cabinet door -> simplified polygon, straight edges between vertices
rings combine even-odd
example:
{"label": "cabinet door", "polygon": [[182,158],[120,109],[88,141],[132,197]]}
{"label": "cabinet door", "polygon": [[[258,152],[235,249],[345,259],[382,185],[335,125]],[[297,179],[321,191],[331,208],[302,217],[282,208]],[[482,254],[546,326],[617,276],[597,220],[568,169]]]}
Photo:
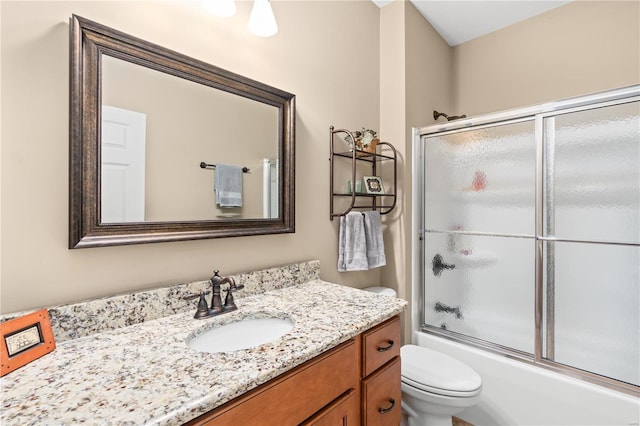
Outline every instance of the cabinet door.
{"label": "cabinet door", "polygon": [[367,378],[363,380],[362,384],[363,402],[362,412],[363,418],[363,424],[367,426],[395,426],[400,425],[401,419],[401,369],[400,358],[396,357],[395,359]]}
{"label": "cabinet door", "polygon": [[359,408],[357,392],[353,389],[348,392],[326,407],[319,412],[310,419],[302,423],[301,426],[359,426]]}

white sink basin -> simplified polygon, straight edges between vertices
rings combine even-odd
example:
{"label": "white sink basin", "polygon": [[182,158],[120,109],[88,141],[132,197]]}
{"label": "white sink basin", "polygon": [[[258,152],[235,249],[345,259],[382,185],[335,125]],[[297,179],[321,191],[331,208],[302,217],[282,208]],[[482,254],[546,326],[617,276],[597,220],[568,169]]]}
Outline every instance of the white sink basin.
{"label": "white sink basin", "polygon": [[291,319],[271,318],[262,318],[260,319],[246,319],[220,326],[207,331],[187,340],[187,346],[197,351],[212,353],[227,352],[252,348],[275,340],[286,334],[295,326]]}

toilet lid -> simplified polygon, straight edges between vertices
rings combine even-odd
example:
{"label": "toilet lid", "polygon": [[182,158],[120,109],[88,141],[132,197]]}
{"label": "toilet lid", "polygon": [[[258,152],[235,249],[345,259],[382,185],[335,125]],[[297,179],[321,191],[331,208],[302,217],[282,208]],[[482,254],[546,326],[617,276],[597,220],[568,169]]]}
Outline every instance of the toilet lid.
{"label": "toilet lid", "polygon": [[396,291],[390,288],[386,287],[367,287],[362,289],[365,291],[380,294],[387,296],[396,297],[397,294]]}
{"label": "toilet lid", "polygon": [[443,395],[460,396],[472,396],[478,393],[481,387],[481,378],[478,373],[465,364],[445,354],[426,348],[413,345],[406,345],[401,348],[401,369],[402,379],[405,383],[422,390]]}

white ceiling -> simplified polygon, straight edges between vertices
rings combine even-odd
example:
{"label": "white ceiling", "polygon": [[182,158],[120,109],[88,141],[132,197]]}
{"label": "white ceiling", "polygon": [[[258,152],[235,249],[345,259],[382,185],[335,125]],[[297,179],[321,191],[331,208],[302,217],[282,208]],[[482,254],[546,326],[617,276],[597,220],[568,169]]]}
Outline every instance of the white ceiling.
{"label": "white ceiling", "polygon": [[[571,1],[540,0],[536,1],[522,0],[503,0],[495,1],[478,0],[474,1],[462,0],[409,0],[413,4],[451,47],[492,32],[566,4]],[[381,8],[394,0],[371,0]]]}

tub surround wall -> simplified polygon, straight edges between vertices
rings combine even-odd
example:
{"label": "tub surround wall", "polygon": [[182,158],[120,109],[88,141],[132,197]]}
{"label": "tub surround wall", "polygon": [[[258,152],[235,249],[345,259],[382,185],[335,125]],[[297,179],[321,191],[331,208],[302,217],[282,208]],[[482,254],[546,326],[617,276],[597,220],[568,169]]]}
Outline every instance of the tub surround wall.
{"label": "tub surround wall", "polygon": [[[55,338],[58,343],[72,339],[89,336],[95,333],[113,330],[183,312],[196,312],[197,300],[184,301],[184,296],[211,289],[210,280],[205,280],[86,301],[73,304],[67,304],[48,308]],[[284,288],[319,279],[320,264],[318,260],[232,275],[238,285],[245,285],[243,289],[234,293],[235,301],[269,291]],[[0,322],[23,315],[28,312],[23,312],[0,316]],[[228,276],[222,270],[220,276]],[[210,301],[210,295],[206,298]]]}

